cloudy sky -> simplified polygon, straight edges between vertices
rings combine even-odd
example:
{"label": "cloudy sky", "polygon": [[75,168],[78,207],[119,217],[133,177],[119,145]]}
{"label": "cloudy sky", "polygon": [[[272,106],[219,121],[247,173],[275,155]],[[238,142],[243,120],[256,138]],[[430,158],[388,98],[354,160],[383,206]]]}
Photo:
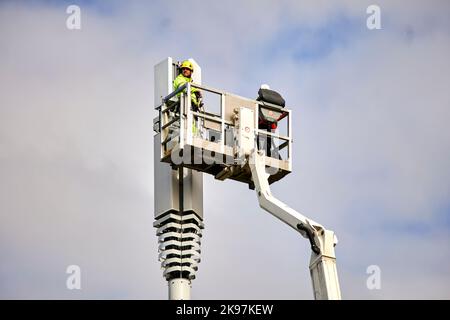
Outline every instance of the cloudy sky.
{"label": "cloudy sky", "polygon": [[[166,299],[168,290],[157,260],[157,239],[153,223],[153,66],[168,56],[181,60],[192,56],[202,67],[203,84],[252,98],[262,82],[281,92],[294,111],[294,151],[293,172],[272,187],[274,194],[294,208],[336,232],[340,241],[336,249],[342,296],[346,299],[450,299],[450,86],[450,3],[444,1],[175,1],[48,1],[1,1],[0,7],[0,299],[54,299]],[[313,299],[308,267],[310,252],[308,241],[258,207],[255,194],[244,185],[231,181],[220,182],[204,176],[204,207],[205,225],[201,265],[192,289],[193,299]],[[81,290],[66,289],[66,267],[74,264],[81,267]],[[381,30],[368,30],[366,7],[376,3],[381,9]],[[68,30],[66,8],[73,3],[81,8],[81,30]],[[367,268],[373,264],[381,269],[381,289],[367,289]]]}

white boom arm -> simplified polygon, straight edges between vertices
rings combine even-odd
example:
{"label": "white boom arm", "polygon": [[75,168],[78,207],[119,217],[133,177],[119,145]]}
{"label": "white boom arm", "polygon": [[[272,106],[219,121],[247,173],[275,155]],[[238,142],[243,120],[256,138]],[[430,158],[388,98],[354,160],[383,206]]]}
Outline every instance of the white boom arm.
{"label": "white boom arm", "polygon": [[266,172],[264,155],[263,151],[258,151],[254,148],[250,155],[249,164],[259,203],[261,207],[309,239],[311,245],[312,253],[309,267],[314,291],[314,298],[320,300],[328,299],[333,300],[339,300],[341,297],[336,266],[336,260],[334,247],[337,243],[337,239],[333,231],[327,230],[321,225],[314,221],[305,217],[282,202],[274,197],[271,193],[268,180],[269,176]]}

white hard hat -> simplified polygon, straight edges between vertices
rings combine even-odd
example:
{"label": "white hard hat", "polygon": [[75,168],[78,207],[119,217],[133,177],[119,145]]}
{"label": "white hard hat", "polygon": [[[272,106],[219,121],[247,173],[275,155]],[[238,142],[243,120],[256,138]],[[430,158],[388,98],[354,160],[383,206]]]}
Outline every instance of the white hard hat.
{"label": "white hard hat", "polygon": [[266,89],[270,90],[270,86],[267,84],[262,84],[260,87],[260,89]]}

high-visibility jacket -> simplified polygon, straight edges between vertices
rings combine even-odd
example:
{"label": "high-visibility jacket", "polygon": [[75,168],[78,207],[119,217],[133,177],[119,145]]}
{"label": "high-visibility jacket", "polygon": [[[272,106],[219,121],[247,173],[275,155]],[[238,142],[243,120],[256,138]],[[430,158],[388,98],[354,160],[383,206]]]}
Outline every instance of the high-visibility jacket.
{"label": "high-visibility jacket", "polygon": [[[188,82],[192,82],[192,78],[189,78],[185,77],[181,74],[179,74],[175,79],[173,82],[174,91],[178,89],[181,86]],[[198,107],[198,101],[197,97],[195,93],[199,89],[192,87],[191,88],[191,99],[193,104]],[[181,92],[177,94],[177,97],[180,97],[181,93]],[[186,89],[184,89],[183,92],[186,92]]]}

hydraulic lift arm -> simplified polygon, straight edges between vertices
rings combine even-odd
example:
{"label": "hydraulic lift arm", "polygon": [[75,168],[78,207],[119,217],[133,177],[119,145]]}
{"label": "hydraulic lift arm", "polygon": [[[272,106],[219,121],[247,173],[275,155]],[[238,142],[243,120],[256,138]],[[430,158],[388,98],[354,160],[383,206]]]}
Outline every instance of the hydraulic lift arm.
{"label": "hydraulic lift arm", "polygon": [[341,299],[340,290],[336,266],[336,260],[334,248],[337,243],[337,239],[333,231],[325,229],[322,225],[304,216],[291,208],[273,196],[271,192],[268,180],[269,176],[266,172],[264,156],[264,152],[253,149],[249,158],[249,164],[259,203],[261,207],[300,233],[310,241],[312,253],[309,267],[314,291],[314,298],[322,300],[325,299],[336,300]]}

